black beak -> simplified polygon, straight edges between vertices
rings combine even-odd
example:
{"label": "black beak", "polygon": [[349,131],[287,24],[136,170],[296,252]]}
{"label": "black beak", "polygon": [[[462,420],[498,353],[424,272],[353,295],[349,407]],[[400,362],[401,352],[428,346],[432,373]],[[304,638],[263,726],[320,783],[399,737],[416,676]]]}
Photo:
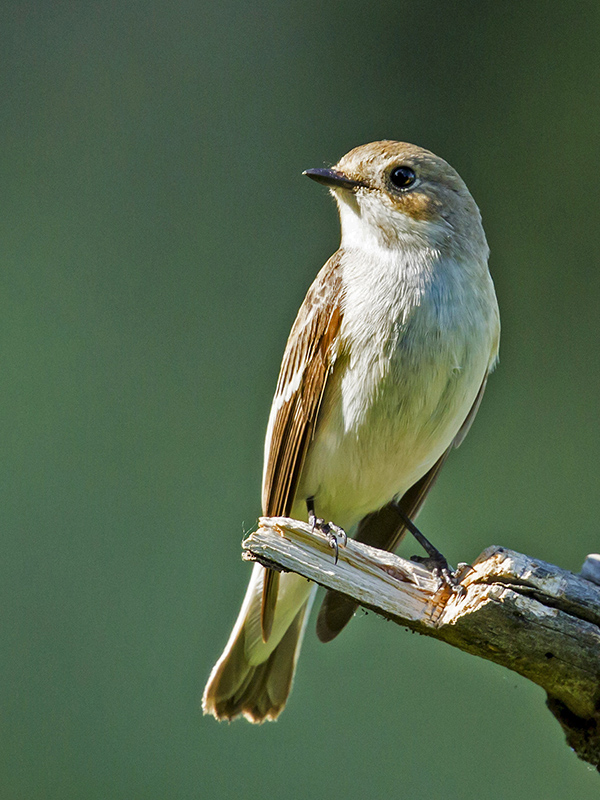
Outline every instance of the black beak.
{"label": "black beak", "polygon": [[322,169],[317,168],[305,170],[302,174],[307,176],[314,180],[327,186],[343,188],[351,190],[361,187],[366,186],[365,182],[352,180],[345,175],[332,169]]}

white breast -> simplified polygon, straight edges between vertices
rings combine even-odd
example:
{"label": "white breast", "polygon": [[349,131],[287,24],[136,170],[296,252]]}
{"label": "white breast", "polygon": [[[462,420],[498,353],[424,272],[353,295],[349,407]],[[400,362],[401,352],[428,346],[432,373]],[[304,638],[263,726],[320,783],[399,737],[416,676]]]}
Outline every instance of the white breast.
{"label": "white breast", "polygon": [[405,491],[429,469],[452,442],[472,406],[484,378],[496,358],[498,334],[498,311],[493,285],[485,262],[461,263],[422,247],[396,250],[374,247],[372,241],[367,253],[364,248],[347,250],[343,259],[344,301],[339,353],[328,383],[319,421],[303,473],[294,513],[301,513],[305,497],[314,496],[317,514],[347,528]]}

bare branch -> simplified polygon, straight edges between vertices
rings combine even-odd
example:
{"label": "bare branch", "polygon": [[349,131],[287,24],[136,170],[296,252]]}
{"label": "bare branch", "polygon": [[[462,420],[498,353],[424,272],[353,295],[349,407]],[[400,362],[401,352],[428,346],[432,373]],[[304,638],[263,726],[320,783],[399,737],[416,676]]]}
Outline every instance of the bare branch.
{"label": "bare branch", "polygon": [[548,706],[563,727],[569,743],[580,757],[600,769],[600,586],[548,563],[497,546],[488,547],[460,576],[460,591],[452,591],[421,565],[351,540],[340,551],[337,566],[326,538],[305,523],[285,518],[261,518],[259,529],[243,542],[244,557],[284,571],[293,571],[325,587],[346,594],[364,606],[397,623],[514,670],[546,690]]}

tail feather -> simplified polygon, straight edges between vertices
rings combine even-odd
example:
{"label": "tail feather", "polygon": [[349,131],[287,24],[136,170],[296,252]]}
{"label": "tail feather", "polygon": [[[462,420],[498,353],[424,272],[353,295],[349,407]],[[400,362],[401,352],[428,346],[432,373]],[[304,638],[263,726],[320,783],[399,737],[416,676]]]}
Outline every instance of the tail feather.
{"label": "tail feather", "polygon": [[283,709],[290,691],[310,605],[313,586],[303,578],[290,574],[281,576],[278,599],[272,632],[268,642],[263,642],[260,622],[264,569],[256,564],[240,614],[224,652],[212,671],[203,696],[203,711],[220,719],[230,720],[242,715],[252,722],[258,723],[275,719]]}
{"label": "tail feather", "polygon": [[261,625],[263,642],[267,642],[271,634],[272,630],[275,613],[279,582],[279,572],[271,569],[267,569],[264,577],[261,612]]}
{"label": "tail feather", "polygon": [[266,720],[275,720],[283,709],[291,689],[299,648],[299,641],[305,614],[305,607],[303,607],[277,647],[266,661],[254,667],[249,666],[237,688],[229,687],[221,681],[219,685],[220,694],[214,691],[205,693],[203,707],[205,713],[211,713],[218,719],[232,720],[241,714],[252,723],[260,723]]}

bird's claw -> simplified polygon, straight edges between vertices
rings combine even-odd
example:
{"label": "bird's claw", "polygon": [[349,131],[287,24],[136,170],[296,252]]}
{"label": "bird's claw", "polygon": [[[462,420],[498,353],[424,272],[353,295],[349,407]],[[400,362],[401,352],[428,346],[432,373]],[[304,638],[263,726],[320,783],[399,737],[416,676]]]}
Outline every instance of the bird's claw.
{"label": "bird's claw", "polygon": [[462,596],[466,593],[466,589],[460,582],[463,572],[464,567],[469,565],[460,564],[456,570],[453,570],[443,555],[440,553],[435,556],[422,557],[418,556],[413,556],[410,560],[416,563],[422,564],[425,568],[429,569],[438,581],[438,591],[443,588],[447,588],[453,593]]}
{"label": "bird's claw", "polygon": [[323,532],[326,534],[329,545],[334,551],[334,564],[338,564],[339,550],[339,546],[346,546],[347,542],[347,535],[341,527],[337,526],[330,522],[327,526],[328,530]]}
{"label": "bird's claw", "polygon": [[347,534],[343,529],[332,522],[325,522],[325,519],[318,518],[313,514],[309,514],[309,519],[313,533],[317,530],[327,537],[329,545],[335,552],[334,559],[334,564],[338,564],[339,552],[339,547],[347,545]]}

